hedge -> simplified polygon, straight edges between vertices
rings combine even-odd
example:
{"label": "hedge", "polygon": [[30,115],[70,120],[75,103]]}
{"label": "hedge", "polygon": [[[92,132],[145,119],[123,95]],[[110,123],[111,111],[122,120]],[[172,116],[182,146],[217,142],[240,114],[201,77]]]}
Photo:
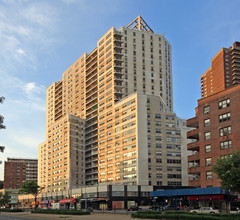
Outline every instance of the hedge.
{"label": "hedge", "polygon": [[39,209],[37,210],[32,210],[31,213],[49,214],[60,214],[75,215],[90,215],[90,211],[74,210],[57,210],[45,209],[47,210],[43,209]]}
{"label": "hedge", "polygon": [[132,213],[131,216],[133,218],[140,218],[145,219],[143,218],[154,219],[169,219],[188,220],[196,220],[200,219],[211,220],[240,220],[240,215],[234,214],[211,214],[193,213],[181,211],[169,211],[161,213],[162,212],[152,211],[138,211],[140,212]]}
{"label": "hedge", "polygon": [[0,209],[0,212],[24,212],[24,210],[20,209]]}

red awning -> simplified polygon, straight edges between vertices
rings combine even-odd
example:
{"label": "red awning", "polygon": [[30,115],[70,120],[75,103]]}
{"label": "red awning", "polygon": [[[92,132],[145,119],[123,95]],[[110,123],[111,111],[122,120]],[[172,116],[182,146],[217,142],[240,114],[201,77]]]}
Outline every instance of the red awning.
{"label": "red awning", "polygon": [[224,195],[206,195],[202,196],[202,195],[200,196],[187,196],[187,199],[190,200],[220,200],[218,199],[222,200],[224,199]]}
{"label": "red awning", "polygon": [[60,203],[71,203],[76,202],[76,199],[63,199],[58,202]]}
{"label": "red awning", "polygon": [[46,204],[53,203],[55,201],[53,200],[45,200],[43,201],[39,201],[39,204]]}
{"label": "red awning", "polygon": [[104,198],[94,198],[91,200],[96,201],[106,201],[108,199]]}

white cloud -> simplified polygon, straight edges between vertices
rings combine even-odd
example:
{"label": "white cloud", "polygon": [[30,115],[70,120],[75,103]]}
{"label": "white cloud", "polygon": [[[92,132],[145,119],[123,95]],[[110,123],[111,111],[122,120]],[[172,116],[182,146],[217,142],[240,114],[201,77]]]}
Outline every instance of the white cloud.
{"label": "white cloud", "polygon": [[22,49],[20,48],[16,50],[17,53],[21,55],[27,56],[26,52]]}
{"label": "white cloud", "polygon": [[9,107],[12,105],[18,106],[18,110],[28,111],[31,109],[35,111],[45,111],[45,101],[46,87],[35,82],[26,82],[16,77],[1,75],[0,73],[0,82],[4,82],[5,83],[0,83],[1,87],[0,91],[2,96],[3,95],[4,95],[9,103]]}
{"label": "white cloud", "polygon": [[25,93],[29,95],[32,94],[38,94],[45,93],[46,88],[42,85],[38,85],[34,82],[29,82],[31,83],[23,83],[23,87],[22,87]]}
{"label": "white cloud", "polygon": [[[35,71],[40,63],[39,60],[42,53],[48,54],[51,49],[57,43],[59,38],[56,38],[58,27],[57,22],[59,18],[59,13],[52,4],[47,1],[6,1],[5,4],[0,4],[0,66],[7,70],[11,70],[11,75],[19,74],[18,71],[19,67],[28,68]],[[28,74],[33,74],[33,71],[28,71]]]}

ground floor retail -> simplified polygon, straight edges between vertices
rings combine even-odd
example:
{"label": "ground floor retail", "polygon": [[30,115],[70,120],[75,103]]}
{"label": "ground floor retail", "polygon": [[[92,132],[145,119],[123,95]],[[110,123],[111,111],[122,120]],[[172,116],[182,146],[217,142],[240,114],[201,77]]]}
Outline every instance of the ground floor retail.
{"label": "ground floor retail", "polygon": [[[38,197],[37,202],[37,206],[40,208],[48,208],[52,207],[56,203],[60,204],[58,208],[77,209],[98,209],[103,210],[122,209],[126,209],[130,206],[147,206],[151,205],[152,201],[150,194],[155,188],[152,186],[145,186],[123,185],[96,185],[98,186],[85,187],[76,189],[72,189],[68,191],[62,191],[47,193],[43,193]],[[19,198],[21,204],[22,204],[26,207],[33,207],[34,202],[33,198],[21,196]]]}
{"label": "ground floor retail", "polygon": [[18,202],[22,208],[33,208],[36,206],[39,208],[53,208],[53,206],[57,209],[97,209],[102,210],[123,209],[127,209],[131,206],[138,206],[153,207],[157,209],[169,209],[173,210],[194,209],[201,207],[212,207],[220,210],[223,212],[236,212],[240,207],[240,196],[236,194],[234,195],[225,190],[221,189],[220,187],[198,188],[166,189],[160,188],[156,188],[152,186],[109,185],[108,185],[96,185],[98,186],[85,187],[76,189],[72,189],[68,191],[62,191],[47,193],[43,193],[38,196],[36,205],[33,195],[19,195]]}
{"label": "ground floor retail", "polygon": [[231,194],[227,191],[219,187],[211,187],[207,188],[197,188],[187,189],[167,190],[155,191],[151,192],[151,196],[152,196],[155,207],[162,209],[184,210],[193,209],[197,209],[201,207],[211,207],[215,209],[219,209],[222,212],[227,212],[225,213],[233,212],[237,211],[240,206],[240,202],[237,194]]}

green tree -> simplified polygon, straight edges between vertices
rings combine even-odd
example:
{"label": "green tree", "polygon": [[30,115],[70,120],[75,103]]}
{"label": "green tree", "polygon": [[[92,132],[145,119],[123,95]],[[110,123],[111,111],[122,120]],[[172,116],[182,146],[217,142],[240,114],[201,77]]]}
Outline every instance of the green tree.
{"label": "green tree", "polygon": [[4,181],[0,180],[0,189],[3,189],[4,185]]}
{"label": "green tree", "polygon": [[240,151],[234,151],[232,155],[222,159],[219,159],[216,161],[216,165],[213,166],[213,172],[214,172],[219,176],[217,177],[221,180],[221,184],[222,188],[226,189],[232,192],[240,192]]}
{"label": "green tree", "polygon": [[37,208],[36,205],[37,200],[37,196],[41,193],[44,188],[45,187],[41,187],[34,181],[26,181],[21,187],[18,192],[20,194],[32,194],[34,196],[35,200],[35,209]]}
{"label": "green tree", "polygon": [[2,206],[8,204],[10,201],[10,197],[8,193],[6,191],[5,194],[1,193],[0,194],[0,206]]}

